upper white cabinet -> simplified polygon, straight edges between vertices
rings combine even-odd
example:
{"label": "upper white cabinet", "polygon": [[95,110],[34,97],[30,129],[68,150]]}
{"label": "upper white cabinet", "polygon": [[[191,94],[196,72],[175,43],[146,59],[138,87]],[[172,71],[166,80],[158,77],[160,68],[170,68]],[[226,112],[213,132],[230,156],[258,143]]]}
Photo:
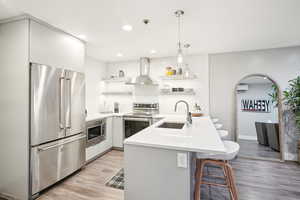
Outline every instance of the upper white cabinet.
{"label": "upper white cabinet", "polygon": [[76,71],[84,72],[85,48],[85,44],[80,40],[74,37],[63,32],[36,22],[34,20],[30,20],[30,61],[55,67],[60,67],[65,68]]}

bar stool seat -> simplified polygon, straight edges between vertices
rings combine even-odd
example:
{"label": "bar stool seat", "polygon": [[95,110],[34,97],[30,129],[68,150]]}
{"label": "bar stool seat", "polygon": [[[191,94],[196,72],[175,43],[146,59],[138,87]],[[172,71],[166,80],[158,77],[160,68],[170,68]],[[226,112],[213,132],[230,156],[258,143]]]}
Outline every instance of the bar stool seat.
{"label": "bar stool seat", "polygon": [[227,130],[218,130],[219,136],[220,134],[221,139],[225,139],[229,134]]}
{"label": "bar stool seat", "polygon": [[[215,154],[211,154],[197,153],[196,156],[197,157],[196,162],[195,186],[194,200],[200,200],[200,196],[201,186],[202,184],[211,185],[217,186],[228,187],[230,194],[232,200],[238,200],[237,188],[236,187],[233,170],[228,161],[234,159],[237,155],[239,151],[240,147],[237,143],[230,141],[223,141],[226,151],[225,153]],[[222,184],[206,182],[202,180],[204,175],[204,168],[206,164],[209,164],[216,165],[222,168],[224,175],[225,183],[226,184]]]}
{"label": "bar stool seat", "polygon": [[215,154],[211,154],[197,153],[196,155],[197,159],[205,159],[222,160],[230,160],[234,159],[237,155],[239,151],[240,147],[240,145],[238,143],[230,141],[223,141],[226,151],[226,153]]}
{"label": "bar stool seat", "polygon": [[223,124],[219,123],[215,123],[217,124],[214,124],[216,129],[218,130],[222,128],[223,126]]}
{"label": "bar stool seat", "polygon": [[212,118],[212,122],[215,123],[216,123],[220,120],[217,118]]}

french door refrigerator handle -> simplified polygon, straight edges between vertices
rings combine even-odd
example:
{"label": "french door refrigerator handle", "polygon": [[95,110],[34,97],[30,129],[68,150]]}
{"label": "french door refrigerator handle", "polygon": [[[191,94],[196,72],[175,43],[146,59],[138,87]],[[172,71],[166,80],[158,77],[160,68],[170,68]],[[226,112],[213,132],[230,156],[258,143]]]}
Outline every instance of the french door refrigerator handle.
{"label": "french door refrigerator handle", "polygon": [[63,98],[64,90],[63,85],[64,87],[63,83],[65,78],[64,77],[60,77],[59,80],[59,89],[60,87],[59,96],[59,125],[60,129],[64,129],[65,128],[64,126],[65,124],[62,116],[62,112],[65,110],[62,108],[64,100],[63,102]]}
{"label": "french door refrigerator handle", "polygon": [[71,106],[72,102],[72,87],[71,89],[72,83],[70,78],[67,78],[66,80],[68,83],[68,102],[69,112],[68,123],[66,124],[66,128],[69,129],[70,129],[72,125],[71,122],[72,121],[71,119],[72,113],[71,115],[72,111],[72,106],[71,108],[72,104]]}

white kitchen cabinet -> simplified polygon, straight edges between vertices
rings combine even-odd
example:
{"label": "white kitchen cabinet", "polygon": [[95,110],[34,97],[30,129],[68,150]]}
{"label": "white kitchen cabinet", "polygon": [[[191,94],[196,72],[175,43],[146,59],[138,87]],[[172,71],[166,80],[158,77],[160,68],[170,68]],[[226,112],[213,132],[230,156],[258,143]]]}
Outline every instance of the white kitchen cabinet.
{"label": "white kitchen cabinet", "polygon": [[50,26],[46,26],[41,23],[37,22],[33,20],[30,20],[30,61],[55,67],[59,67],[81,72],[84,72],[85,52],[85,44],[80,40],[72,36],[61,31],[56,30]]}
{"label": "white kitchen cabinet", "polygon": [[113,116],[113,147],[118,148],[123,148],[124,129],[123,117],[119,116],[115,116],[114,118]]}
{"label": "white kitchen cabinet", "polygon": [[86,149],[86,161],[89,161],[95,158],[100,155],[104,154],[107,151],[112,148],[113,140],[113,127],[112,129],[113,123],[113,117],[110,117],[106,118],[106,139],[98,144],[91,146]]}
{"label": "white kitchen cabinet", "polygon": [[1,93],[0,98],[0,107],[1,111],[0,120],[0,130],[1,134],[0,147],[0,155],[1,159],[0,170],[0,184],[1,192],[12,196],[16,199],[28,199],[28,180],[29,146],[28,129],[29,131],[29,121],[28,117],[30,112],[29,107],[29,71],[28,56],[29,52],[28,35],[28,20],[15,21],[15,22],[0,24],[0,89]]}
{"label": "white kitchen cabinet", "polygon": [[106,146],[106,150],[110,149],[111,147],[112,149],[113,143],[113,117],[108,117],[106,120],[106,141],[107,145]]}

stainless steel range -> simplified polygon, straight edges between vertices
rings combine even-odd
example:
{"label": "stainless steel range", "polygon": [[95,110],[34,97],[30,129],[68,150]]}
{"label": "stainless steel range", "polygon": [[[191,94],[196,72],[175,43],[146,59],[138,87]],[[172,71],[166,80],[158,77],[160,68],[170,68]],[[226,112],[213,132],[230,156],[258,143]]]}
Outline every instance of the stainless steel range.
{"label": "stainless steel range", "polygon": [[156,122],[160,120],[161,118],[156,117],[159,113],[159,104],[157,103],[133,103],[133,112],[128,114],[124,115],[124,139],[125,139],[135,134],[151,125]]}

